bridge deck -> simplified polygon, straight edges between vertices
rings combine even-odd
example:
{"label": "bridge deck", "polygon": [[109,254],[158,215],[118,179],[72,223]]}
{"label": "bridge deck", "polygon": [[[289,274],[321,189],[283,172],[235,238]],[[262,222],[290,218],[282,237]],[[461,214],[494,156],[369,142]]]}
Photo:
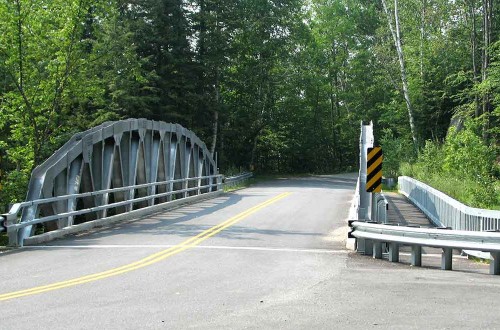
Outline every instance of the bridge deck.
{"label": "bridge deck", "polygon": [[427,227],[435,227],[423,213],[415,206],[404,196],[397,193],[389,192],[384,193],[387,199],[389,206],[387,213],[387,217],[388,223],[401,225],[406,226],[410,225],[414,226]]}
{"label": "bridge deck", "polygon": [[[435,226],[423,213],[404,196],[400,194],[392,192],[384,193],[389,204],[389,208],[387,212],[387,222],[393,224],[398,224],[402,226],[418,226],[424,228],[431,228]],[[422,250],[423,254],[440,254],[442,250],[438,248],[424,247]],[[411,250],[410,246],[401,247],[401,252],[410,252]],[[454,250],[454,255],[460,255],[460,251]]]}

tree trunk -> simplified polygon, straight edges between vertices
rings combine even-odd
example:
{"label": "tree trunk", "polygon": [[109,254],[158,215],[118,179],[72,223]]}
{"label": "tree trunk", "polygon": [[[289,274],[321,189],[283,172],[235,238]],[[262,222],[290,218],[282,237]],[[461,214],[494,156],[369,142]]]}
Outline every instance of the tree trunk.
{"label": "tree trunk", "polygon": [[261,129],[259,129],[253,140],[253,145],[251,153],[250,168],[252,171],[255,167],[255,157],[257,146],[258,139],[260,135],[261,131]]}
{"label": "tree trunk", "polygon": [[215,106],[216,108],[214,112],[213,121],[212,142],[210,150],[211,154],[214,155],[216,147],[218,132],[219,117],[220,101],[219,80],[219,68],[216,68],[215,83]]}
{"label": "tree trunk", "polygon": [[415,128],[413,110],[409,95],[409,91],[406,72],[403,50],[402,50],[399,18],[398,9],[398,1],[396,0],[394,2],[394,7],[395,28],[393,27],[392,16],[387,7],[385,0],[382,0],[383,7],[388,20],[389,27],[394,41],[398,56],[400,67],[401,78],[403,87],[403,92],[408,112],[409,119],[409,123],[414,144],[415,148],[418,148],[418,141]]}
{"label": "tree trunk", "polygon": [[[476,60],[477,50],[477,38],[476,15],[476,8],[475,4],[476,0],[471,0],[469,3],[469,14],[471,22],[471,31],[470,35],[471,49],[471,54],[473,77],[473,83],[475,87],[479,82],[479,74]],[[477,118],[481,115],[481,106],[477,92],[474,96],[474,100],[475,108],[474,117]]]}
{"label": "tree trunk", "polygon": [[427,4],[427,0],[423,0],[422,3],[421,19],[420,30],[420,75],[421,81],[423,84],[424,80],[424,52],[425,30],[426,10]]}
{"label": "tree trunk", "polygon": [[[490,59],[489,49],[491,42],[491,28],[493,8],[493,0],[483,0],[483,38],[482,67],[482,81],[485,82],[488,78],[488,71]],[[490,121],[489,114],[491,109],[490,94],[486,93],[483,97],[482,110],[484,118],[483,131],[483,138],[485,141],[488,139],[489,121]]]}

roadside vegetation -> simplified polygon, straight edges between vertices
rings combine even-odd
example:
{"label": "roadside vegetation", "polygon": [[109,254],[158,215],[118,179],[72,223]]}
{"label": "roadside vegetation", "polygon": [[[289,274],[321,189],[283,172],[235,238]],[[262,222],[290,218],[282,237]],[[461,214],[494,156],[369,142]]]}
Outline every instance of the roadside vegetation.
{"label": "roadside vegetation", "polygon": [[[441,142],[437,141],[426,141],[425,145],[416,157],[410,148],[405,151],[396,145],[398,141],[394,139],[382,140],[382,144],[386,147],[385,154],[387,158],[388,175],[403,175],[412,177],[427,184],[469,206],[481,208],[500,209],[500,168],[495,158],[497,151],[491,146],[487,145],[477,132],[482,130],[471,119],[459,130],[455,127],[451,127],[445,140]],[[405,154],[410,156],[405,158]]]}
{"label": "roadside vegetation", "polygon": [[5,246],[9,245],[8,244],[8,237],[6,233],[0,233],[0,247]]}
{"label": "roadside vegetation", "polygon": [[255,181],[251,178],[252,179],[245,180],[236,184],[235,184],[228,186],[224,186],[224,192],[230,192],[245,188],[246,188],[252,185]]}

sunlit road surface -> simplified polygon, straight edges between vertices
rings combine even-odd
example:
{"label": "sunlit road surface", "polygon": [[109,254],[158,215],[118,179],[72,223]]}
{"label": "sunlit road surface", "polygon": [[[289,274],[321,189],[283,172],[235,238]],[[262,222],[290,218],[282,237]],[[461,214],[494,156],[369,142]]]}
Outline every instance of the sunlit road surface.
{"label": "sunlit road surface", "polygon": [[500,328],[500,318],[497,303],[500,292],[500,277],[487,275],[487,266],[455,258],[453,272],[439,270],[439,256],[423,257],[424,268],[409,267],[404,255],[400,264],[357,255],[345,249],[346,220],[356,181],[354,175],[335,175],[274,180],[232,193],[212,200],[78,236],[52,242],[47,245],[0,253],[0,329],[252,329],[426,328]]}

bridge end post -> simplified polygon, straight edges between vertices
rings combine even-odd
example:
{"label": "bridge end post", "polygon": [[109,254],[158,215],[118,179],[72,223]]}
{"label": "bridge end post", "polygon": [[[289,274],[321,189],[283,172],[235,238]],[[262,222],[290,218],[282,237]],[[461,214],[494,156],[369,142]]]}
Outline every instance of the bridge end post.
{"label": "bridge end post", "polygon": [[20,246],[19,243],[20,241],[22,247],[22,241],[21,232],[14,226],[14,222],[10,220],[7,217],[7,227],[8,245],[13,247],[17,247]]}
{"label": "bridge end post", "polygon": [[367,174],[367,154],[368,148],[373,147],[374,140],[373,133],[373,124],[371,121],[367,126],[361,121],[361,131],[359,144],[360,152],[360,160],[359,183],[359,202],[358,219],[362,220],[366,220],[370,219],[370,193],[366,192]]}
{"label": "bridge end post", "polygon": [[8,245],[14,247],[18,247],[20,241],[22,247],[23,237],[23,230],[17,228],[16,224],[18,220],[18,214],[21,209],[21,204],[16,202],[11,208],[8,213],[0,216],[0,219],[5,219],[5,225],[7,233],[8,239]]}

